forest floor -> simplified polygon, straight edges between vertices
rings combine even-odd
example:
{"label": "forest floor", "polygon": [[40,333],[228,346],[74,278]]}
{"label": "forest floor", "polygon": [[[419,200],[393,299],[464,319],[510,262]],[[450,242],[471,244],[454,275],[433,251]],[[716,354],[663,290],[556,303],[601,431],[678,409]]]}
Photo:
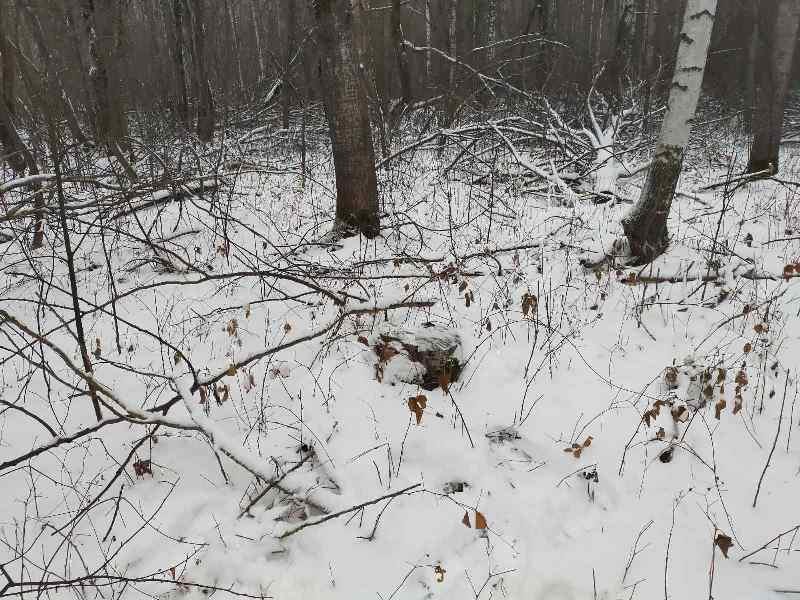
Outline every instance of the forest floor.
{"label": "forest floor", "polygon": [[[445,172],[433,149],[397,160],[380,172],[384,236],[320,243],[332,223],[334,181],[327,156],[320,155],[305,183],[280,155],[262,156],[218,193],[157,206],[113,221],[119,229],[159,241],[166,254],[123,234],[73,234],[78,282],[96,378],[130,406],[148,408],[183,394],[169,413],[178,427],[114,423],[70,443],[52,443],[96,421],[84,384],[59,355],[37,343],[25,348],[18,327],[2,324],[0,399],[25,409],[0,408],[0,560],[13,582],[89,578],[107,597],[224,598],[236,593],[286,600],[432,599],[603,600],[708,598],[762,600],[800,595],[800,408],[797,404],[800,332],[800,214],[800,155],[787,145],[780,179],[697,190],[739,171],[744,151],[725,142],[711,152],[699,142],[687,162],[669,224],[673,244],[666,255],[645,269],[586,271],[579,260],[619,236],[627,202],[565,205],[544,194],[528,192],[523,177],[501,177],[508,164],[480,183],[467,166]],[[61,237],[55,230],[44,249],[30,254],[17,239],[0,246],[0,308],[52,342],[80,365],[76,339],[59,325],[73,314]],[[462,341],[463,374],[446,387],[430,391],[402,382],[402,361],[380,360],[371,347],[382,332],[431,323],[456,329]],[[342,315],[332,298],[349,293],[344,311],[426,300],[434,305]],[[247,356],[318,332],[322,334],[234,369]],[[254,480],[253,471],[282,480],[240,518],[250,499],[268,485]],[[66,584],[54,597],[95,597],[93,588]],[[214,384],[192,395],[190,365]],[[8,467],[10,460],[48,443],[51,449]],[[620,190],[620,196],[635,199],[641,177]],[[417,417],[408,404],[421,393],[427,401]],[[289,276],[326,289],[324,295]],[[211,435],[179,427],[192,423]],[[40,369],[40,354],[54,373]]]}

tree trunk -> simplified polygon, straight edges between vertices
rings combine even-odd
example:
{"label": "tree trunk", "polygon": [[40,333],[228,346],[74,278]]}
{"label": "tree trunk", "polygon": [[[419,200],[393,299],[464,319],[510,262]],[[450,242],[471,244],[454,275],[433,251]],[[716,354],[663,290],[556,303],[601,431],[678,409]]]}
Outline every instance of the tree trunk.
{"label": "tree trunk", "polygon": [[257,0],[250,0],[251,19],[253,25],[256,48],[255,47],[259,69],[259,82],[265,77],[265,67],[262,46],[260,28],[260,24],[257,15],[255,4]]}
{"label": "tree trunk", "polygon": [[360,22],[361,0],[314,0],[314,11],[321,54],[320,73],[326,115],[329,125],[334,157],[337,190],[336,221],[335,229],[344,234],[359,231],[369,238],[379,235],[378,201],[374,151],[368,111],[367,96],[358,72],[358,54],[355,44],[354,26]]}
{"label": "tree trunk", "polygon": [[292,58],[296,45],[296,9],[295,4],[296,0],[284,0],[286,32],[284,54],[284,65],[283,84],[281,89],[282,97],[282,114],[283,128],[288,130],[290,118],[291,100],[293,91],[292,70]]}
{"label": "tree trunk", "polygon": [[612,57],[608,64],[606,74],[607,88],[616,101],[623,96],[625,77],[631,74],[631,69],[633,54],[633,48],[636,29],[636,19],[635,0],[623,0],[621,11],[617,25],[616,38]]}
{"label": "tree trunk", "polygon": [[[103,32],[99,31],[94,0],[81,0],[81,11],[88,43],[89,69],[89,77],[92,89],[96,139],[114,152],[118,145],[124,144],[127,133],[127,125],[120,99],[114,97],[109,74],[109,65],[111,50],[108,41],[116,36],[110,35],[111,23],[103,23]],[[104,17],[108,20],[111,15],[105,13]]]}
{"label": "tree trunk", "polygon": [[[39,19],[27,4],[22,3],[17,5],[24,12],[29,23],[35,46],[43,60],[47,76],[51,78],[57,89],[53,90],[60,98],[61,104],[68,127],[75,141],[82,145],[88,144],[88,140],[81,129],[73,106],[66,93],[60,74],[62,67],[52,55]],[[31,60],[23,54],[18,45],[13,48],[22,66],[22,74],[29,92],[42,89],[37,79],[40,74]],[[45,90],[45,95],[39,94],[44,111],[51,110],[51,106],[47,104],[47,94],[52,90]]]}
{"label": "tree trunk", "polygon": [[782,132],[785,102],[792,71],[792,65],[800,17],[800,2],[796,0],[768,0],[758,7],[758,37],[757,58],[755,63],[754,108],[752,116],[752,131],[753,135],[747,172],[754,173],[765,171],[770,175],[779,172],[779,149]]}
{"label": "tree trunk", "polygon": [[196,133],[201,142],[206,143],[210,142],[213,138],[216,116],[211,87],[207,74],[204,42],[206,31],[206,27],[203,0],[186,0],[186,6],[189,10],[191,24],[195,82],[198,96],[197,119]]}
{"label": "tree trunk", "polygon": [[16,57],[6,39],[6,35],[10,35],[11,28],[6,26],[7,16],[4,7],[0,6],[0,79],[2,86],[0,93],[0,148],[7,163],[16,174],[21,174],[25,171],[26,163],[24,156],[25,148],[16,129],[13,121],[16,111],[16,94],[15,87],[17,75],[16,64]]}
{"label": "tree trunk", "polygon": [[426,93],[430,94],[432,79],[432,56],[431,52],[432,42],[432,25],[431,0],[425,0],[425,33],[426,47],[427,49],[425,55],[425,79]]}
{"label": "tree trunk", "polygon": [[[447,96],[445,114],[445,127],[452,127],[454,122],[457,109],[457,99],[455,93],[455,82],[456,64],[451,61],[448,66],[448,83]],[[448,55],[455,59],[457,58],[457,18],[458,0],[450,0],[448,11]]]}
{"label": "tree trunk", "polygon": [[172,23],[166,27],[170,35],[170,43],[172,50],[173,73],[175,78],[174,99],[175,112],[181,126],[188,127],[189,120],[188,89],[186,71],[186,57],[183,19],[184,13],[183,0],[170,0],[171,6]]}
{"label": "tree trunk", "polygon": [[400,79],[402,100],[406,105],[410,103],[412,99],[410,70],[409,66],[408,51],[404,43],[404,37],[401,18],[401,0],[392,0],[391,24],[392,42],[397,63],[398,73]]}
{"label": "tree trunk", "polygon": [[488,0],[487,13],[487,44],[488,48],[487,53],[487,59],[490,64],[494,63],[496,56],[496,49],[494,45],[497,40],[497,9],[496,0]]}
{"label": "tree trunk", "polygon": [[684,155],[701,90],[716,9],[717,0],[689,0],[685,12],[667,110],[654,156],[638,201],[621,223],[628,241],[631,264],[647,264],[664,252],[668,244],[667,220],[676,186],[681,170]]}

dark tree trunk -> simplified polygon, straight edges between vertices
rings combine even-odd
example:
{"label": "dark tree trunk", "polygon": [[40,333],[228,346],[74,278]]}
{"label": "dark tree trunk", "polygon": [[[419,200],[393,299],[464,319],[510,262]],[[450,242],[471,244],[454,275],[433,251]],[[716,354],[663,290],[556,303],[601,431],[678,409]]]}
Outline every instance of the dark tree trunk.
{"label": "dark tree trunk", "polygon": [[216,115],[211,87],[207,75],[204,38],[206,34],[205,14],[203,0],[188,0],[186,5],[189,9],[191,23],[195,81],[198,96],[197,119],[197,136],[202,142],[207,143],[213,139]]}
{"label": "dark tree trunk", "polygon": [[293,54],[296,50],[296,0],[284,0],[284,8],[286,32],[285,41],[283,85],[281,89],[282,99],[282,113],[283,129],[289,129],[291,102],[293,92],[292,63]]}
{"label": "dark tree trunk", "polygon": [[116,12],[111,5],[103,5],[109,10],[102,16],[106,19],[99,28],[95,4],[95,0],[81,0],[81,12],[88,44],[89,68],[89,78],[92,88],[94,121],[96,138],[102,144],[109,148],[112,152],[116,152],[118,146],[126,144],[127,130],[127,122],[121,100],[112,88],[109,72],[109,64],[113,47],[111,41],[117,38],[113,31],[115,23],[110,22],[112,12]]}
{"label": "dark tree trunk", "polygon": [[178,120],[182,126],[187,127],[189,120],[188,89],[186,71],[186,58],[184,28],[184,0],[170,0],[171,8],[172,23],[166,27],[170,37],[169,41],[172,48],[172,56],[174,80],[174,102],[175,110]]}
{"label": "dark tree trunk", "polygon": [[617,104],[624,93],[624,86],[625,78],[631,74],[634,41],[636,30],[636,21],[635,0],[623,0],[617,27],[613,53],[611,59],[607,64],[605,76],[606,81],[604,86]]}
{"label": "dark tree trunk", "polygon": [[16,111],[16,95],[15,88],[17,74],[16,65],[16,57],[5,37],[11,34],[11,28],[6,23],[11,20],[4,12],[4,7],[0,6],[0,80],[2,84],[2,90],[0,94],[0,150],[7,163],[16,174],[22,174],[26,166],[24,154],[26,150],[15,127],[14,118]]}
{"label": "dark tree trunk", "polygon": [[769,0],[759,4],[757,19],[757,56],[754,67],[754,109],[751,117],[753,135],[747,172],[755,173],[776,174],[779,168],[779,150],[782,134],[785,102],[792,71],[792,66],[800,17],[800,3],[796,0]]}
{"label": "dark tree trunk", "polygon": [[401,0],[392,0],[391,22],[392,38],[400,82],[402,99],[403,103],[408,104],[412,102],[411,80],[409,64],[408,51],[404,43],[404,36],[402,28],[401,13]]}
{"label": "dark tree trunk", "polygon": [[314,0],[314,11],[321,54],[320,73],[324,102],[333,148],[337,190],[336,228],[344,233],[359,231],[369,238],[379,235],[378,201],[374,151],[368,111],[367,97],[358,72],[358,53],[355,46],[354,24],[360,22],[360,0]]}

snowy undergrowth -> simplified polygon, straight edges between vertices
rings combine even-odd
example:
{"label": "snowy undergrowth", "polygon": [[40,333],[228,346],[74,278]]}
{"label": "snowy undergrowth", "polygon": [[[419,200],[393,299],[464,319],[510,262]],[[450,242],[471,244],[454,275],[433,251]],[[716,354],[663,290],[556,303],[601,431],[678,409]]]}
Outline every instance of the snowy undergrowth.
{"label": "snowy undergrowth", "polygon": [[[132,406],[150,408],[185,393],[168,415],[183,424],[204,423],[215,440],[191,430],[117,423],[2,469],[0,561],[14,581],[92,577],[110,597],[205,598],[204,584],[277,599],[515,599],[784,598],[780,590],[800,590],[798,531],[770,540],[800,523],[800,459],[797,398],[798,279],[782,279],[784,267],[800,260],[797,185],[755,182],[728,194],[722,188],[676,199],[670,224],[674,244],[667,255],[643,271],[585,272],[578,258],[618,237],[626,204],[561,206],[546,195],[526,195],[513,178],[472,184],[473,175],[457,168],[440,176],[434,154],[421,154],[382,173],[385,235],[374,241],[351,238],[339,244],[316,244],[332,222],[332,174],[320,167],[301,189],[297,174],[243,174],[216,196],[188,200],[120,219],[117,227],[162,239],[179,260],[117,235],[79,237],[76,264],[96,378]],[[94,424],[84,383],[49,349],[27,340],[7,320],[2,327],[2,399],[40,417],[62,437]],[[51,231],[51,248],[26,260],[19,243],[4,244],[1,309],[49,338],[79,364],[77,343],[60,325],[72,317],[60,237]],[[411,328],[429,322],[456,328],[464,341],[466,368],[448,392],[376,381],[374,352],[362,342],[385,323]],[[0,419],[0,463],[53,441],[51,433],[27,413],[4,406]],[[412,301],[436,301],[430,308],[404,308],[351,315],[319,336],[224,373],[251,354],[326,328],[342,311],[331,299],[349,294],[344,310]],[[268,486],[226,455],[231,444],[266,477],[286,476],[241,517],[250,500]],[[680,188],[694,189],[725,174],[708,168],[686,173]],[[414,485],[408,492],[300,529],[296,528]],[[422,392],[428,400],[419,425],[407,402]],[[226,375],[190,396],[191,364],[200,380]],[[67,585],[52,597],[93,596],[93,589]],[[330,295],[274,274],[312,281]],[[713,541],[731,537],[727,560]],[[117,298],[110,314],[109,264]],[[184,265],[201,265],[207,280],[191,272]],[[769,456],[756,505],[753,498]],[[795,178],[789,157],[785,180]],[[43,357],[55,374],[37,367]],[[22,347],[27,359],[9,356]],[[638,187],[622,188],[633,199]]]}

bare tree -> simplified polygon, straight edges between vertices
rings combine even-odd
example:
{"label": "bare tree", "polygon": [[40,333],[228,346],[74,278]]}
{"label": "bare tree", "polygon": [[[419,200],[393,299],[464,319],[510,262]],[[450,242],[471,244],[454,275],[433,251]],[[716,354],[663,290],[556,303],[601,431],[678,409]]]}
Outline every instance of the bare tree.
{"label": "bare tree", "polygon": [[177,117],[182,126],[187,126],[189,119],[188,92],[186,70],[186,54],[184,32],[184,0],[168,0],[171,5],[169,12],[172,21],[167,27],[170,45],[172,49],[172,63],[174,78],[174,90],[175,98],[174,103]]}
{"label": "bare tree", "polygon": [[117,19],[111,15],[117,11],[109,0],[102,0],[103,16],[102,31],[98,26],[98,17],[94,0],[81,0],[81,12],[88,44],[89,68],[89,77],[92,87],[96,136],[99,141],[113,150],[119,145],[124,145],[128,134],[126,118],[119,94],[120,90],[112,89],[109,70],[112,48],[117,36],[112,32],[114,28],[111,22]]}
{"label": "bare tree", "polygon": [[752,131],[753,136],[747,172],[775,174],[779,168],[779,150],[783,127],[785,101],[791,76],[793,59],[800,20],[800,3],[796,0],[767,0],[760,3],[756,13],[755,58],[753,65],[754,82],[753,93]]}
{"label": "bare tree", "polygon": [[6,20],[5,7],[0,6],[0,80],[2,84],[2,92],[0,96],[0,147],[6,160],[13,171],[19,174],[24,171],[26,164],[24,157],[25,148],[17,131],[13,119],[16,112],[16,58],[6,38],[6,29],[12,29],[6,26]]}
{"label": "bare tree", "polygon": [[312,0],[317,26],[317,36],[321,51],[320,72],[325,107],[333,148],[337,190],[336,229],[344,233],[359,231],[369,238],[379,235],[377,183],[374,152],[366,93],[359,77],[353,25],[360,21],[362,8],[360,0]]}
{"label": "bare tree", "polygon": [[205,49],[206,25],[203,0],[186,0],[186,6],[189,10],[191,29],[194,66],[195,87],[198,96],[197,117],[197,125],[196,132],[199,139],[205,143],[210,142],[213,138],[216,118],[216,114],[210,82],[207,75]]}
{"label": "bare tree", "polygon": [[411,78],[407,46],[404,43],[404,37],[401,18],[401,0],[392,0],[391,18],[392,34],[392,41],[394,48],[401,88],[402,101],[406,104],[410,103],[412,98],[411,85]]}
{"label": "bare tree", "polygon": [[293,88],[292,73],[292,64],[293,54],[296,50],[297,26],[296,3],[294,0],[284,0],[283,5],[286,31],[285,35],[283,84],[281,89],[282,97],[282,112],[283,128],[288,129]]}
{"label": "bare tree", "polygon": [[675,70],[669,96],[668,108],[650,167],[638,201],[622,222],[628,243],[629,261],[633,264],[646,264],[664,252],[668,244],[667,220],[676,186],[681,172],[684,155],[701,90],[716,9],[716,0],[688,0],[678,47]]}

